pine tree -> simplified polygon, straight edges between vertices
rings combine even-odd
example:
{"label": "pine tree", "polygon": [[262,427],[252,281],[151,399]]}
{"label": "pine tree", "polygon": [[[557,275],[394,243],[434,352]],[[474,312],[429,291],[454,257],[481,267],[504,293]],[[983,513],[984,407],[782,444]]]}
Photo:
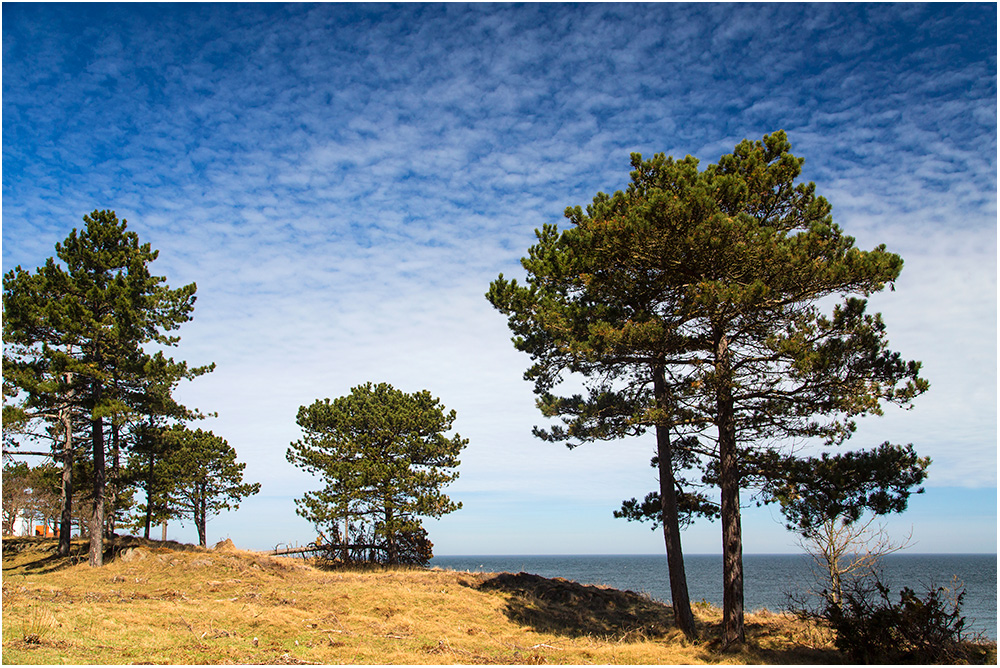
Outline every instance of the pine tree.
{"label": "pine tree", "polygon": [[[448,411],[426,390],[411,394],[400,391],[385,383],[368,383],[352,389],[349,395],[300,407],[296,421],[304,433],[303,438],[292,443],[286,455],[290,462],[324,478],[325,487],[296,500],[298,514],[313,522],[322,532],[339,536],[341,524],[372,537],[384,549],[388,563],[398,563],[406,557],[414,536],[424,536],[420,516],[437,518],[462,507],[442,492],[442,488],[457,478],[458,455],[469,441],[458,436],[446,437],[456,417],[454,411]],[[430,558],[430,554],[416,557],[419,562]],[[346,543],[351,537],[343,534],[342,538]]]}
{"label": "pine tree", "polygon": [[[530,354],[535,362],[524,377],[534,382],[539,408],[546,417],[561,417],[565,426],[534,430],[535,435],[547,441],[564,441],[571,449],[583,442],[637,436],[652,428],[656,438],[654,462],[661,485],[651,509],[663,530],[675,623],[689,638],[697,635],[686,583],[680,532],[682,517],[702,510],[706,499],[691,490],[678,473],[692,462],[683,433],[685,417],[679,397],[687,390],[671,376],[670,366],[683,351],[677,331],[680,324],[667,309],[677,300],[677,291],[648,272],[636,271],[617,256],[630,253],[633,246],[623,225],[612,227],[610,221],[622,222],[633,213],[624,197],[597,196],[585,217],[579,207],[565,211],[576,227],[561,234],[550,224],[537,233],[538,242],[521,262],[528,273],[527,287],[499,277],[491,286],[486,298],[508,317],[516,348]],[[558,397],[551,392],[567,372],[584,376],[588,396]]]}
{"label": "pine tree", "polygon": [[157,425],[153,419],[148,422],[137,425],[133,432],[133,440],[129,449],[126,473],[128,481],[143,493],[144,501],[137,506],[138,515],[131,518],[131,526],[142,529],[144,538],[150,539],[151,525],[168,520],[173,516],[169,502],[170,482],[165,464],[168,454],[170,445],[163,436],[166,427]]}
{"label": "pine tree", "polygon": [[[4,340],[22,347],[32,358],[24,361],[46,367],[61,386],[52,390],[58,397],[70,397],[90,422],[90,440],[93,465],[93,511],[90,530],[90,565],[102,566],[106,481],[105,444],[106,421],[113,422],[133,412],[136,385],[143,385],[154,368],[170,378],[192,377],[212,367],[188,370],[186,364],[146,353],[142,345],[151,342],[166,346],[176,345],[178,338],[166,334],[190,319],[197,289],[194,283],[172,291],[164,284],[165,278],[151,275],[148,266],[159,255],[146,244],[140,245],[137,234],[127,231],[126,220],[119,221],[113,211],[96,211],[84,217],[85,229],[72,231],[64,242],[55,244],[56,254],[62,264],[51,258],[33,274],[18,267],[4,275]],[[154,383],[171,385],[161,378]]]}
{"label": "pine tree", "polygon": [[[75,391],[73,373],[65,369],[60,353],[67,352],[72,356],[72,347],[61,350],[52,333],[33,322],[25,328],[23,314],[33,312],[35,303],[25,303],[43,293],[44,285],[41,276],[12,272],[5,277],[3,382],[4,386],[3,407],[4,455],[48,455],[62,465],[61,484],[61,514],[58,556],[69,556],[72,529],[75,462],[81,453],[84,411]],[[48,451],[28,450],[24,447],[28,442],[48,444]]]}
{"label": "pine tree", "polygon": [[199,544],[203,547],[207,546],[206,524],[209,518],[224,510],[237,509],[241,500],[259,492],[261,483],[243,483],[243,474],[246,464],[236,462],[236,451],[225,440],[209,431],[198,429],[193,431],[185,427],[177,426],[163,431],[160,437],[166,445],[166,455],[162,463],[165,493],[170,508],[179,516],[190,516],[198,530]]}
{"label": "pine tree", "polygon": [[[781,130],[757,142],[745,141],[702,172],[692,156],[678,162],[661,154],[648,161],[634,153],[628,191],[597,195],[585,214],[579,207],[566,211],[574,227],[561,233],[547,225],[523,262],[530,275],[527,288],[499,279],[491,291],[496,306],[509,315],[516,345],[538,361],[527,374],[565,357],[562,367],[571,372],[606,363],[607,375],[629,386],[655,383],[655,373],[623,377],[615,361],[632,349],[637,365],[659,350],[670,378],[670,402],[652,402],[661,420],[698,434],[706,477],[719,485],[724,557],[724,644],[744,642],[742,544],[739,491],[744,485],[745,463],[783,439],[815,437],[837,445],[852,435],[858,415],[879,414],[884,402],[906,405],[929,386],[919,375],[920,364],[889,351],[882,318],[867,314],[865,297],[895,281],[903,261],[882,246],[863,252],[832,221],[830,203],[815,194],[815,185],[796,183],[803,160],[790,154],[786,135]],[[554,402],[543,395],[539,404],[551,414],[573,413],[573,402]],[[644,307],[620,316],[621,293],[644,298]],[[845,299],[827,317],[815,304],[837,296]],[[596,392],[586,410],[599,409]]]}

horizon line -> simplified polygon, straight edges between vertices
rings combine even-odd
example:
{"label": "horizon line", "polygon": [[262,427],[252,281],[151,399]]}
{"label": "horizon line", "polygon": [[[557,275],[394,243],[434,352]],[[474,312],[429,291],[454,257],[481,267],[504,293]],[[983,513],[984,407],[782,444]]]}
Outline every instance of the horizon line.
{"label": "horizon line", "polygon": [[[499,554],[473,553],[463,554],[436,554],[431,558],[446,557],[480,557],[491,558],[506,557],[512,558],[523,557],[618,557],[653,556],[667,557],[665,553],[539,553],[535,554],[523,553]],[[997,556],[998,552],[916,552],[900,553],[896,552],[883,557],[928,556]],[[812,556],[807,552],[746,552],[742,556]],[[683,556],[702,556],[721,557],[722,553],[711,553],[700,552],[687,554]]]}

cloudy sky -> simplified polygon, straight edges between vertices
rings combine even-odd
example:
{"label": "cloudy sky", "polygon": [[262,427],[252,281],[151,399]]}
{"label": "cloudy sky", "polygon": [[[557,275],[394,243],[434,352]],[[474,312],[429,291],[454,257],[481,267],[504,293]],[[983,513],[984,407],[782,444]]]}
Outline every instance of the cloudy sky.
{"label": "cloudy sky", "polygon": [[[874,296],[872,307],[884,313],[893,348],[922,363],[932,388],[909,413],[890,408],[884,418],[864,420],[852,446],[908,442],[933,460],[926,492],[888,526],[897,535],[913,530],[914,552],[994,552],[997,540],[996,6],[992,4],[768,5],[655,4],[511,5],[3,4],[2,269],[39,267],[88,211],[111,208],[161,254],[152,267],[174,287],[196,281],[199,302],[174,357],[219,368],[178,391],[183,402],[220,415],[204,424],[235,447],[262,493],[209,523],[209,542],[229,536],[241,547],[258,549],[313,540],[312,526],[294,514],[294,498],[321,484],[285,461],[298,407],[373,380],[407,391],[428,390],[457,413],[456,430],[471,441],[450,494],[465,508],[427,526],[437,554],[654,553],[662,550],[660,534],[610,516],[623,500],[655,488],[651,437],[568,449],[533,439],[531,426],[543,423],[523,374],[529,359],[513,349],[505,320],[483,297],[495,276],[523,277],[519,262],[543,223],[563,223],[562,210],[627,185],[631,151],[697,156],[707,166],[742,140],[785,128],[810,180],[833,205],[835,220],[866,249],[884,243],[907,263],[895,291]],[[795,551],[776,510],[750,508],[743,519],[746,553]],[[705,522],[687,530],[683,542],[688,553],[720,553],[720,525]],[[191,522],[170,524],[171,538],[195,540]]]}

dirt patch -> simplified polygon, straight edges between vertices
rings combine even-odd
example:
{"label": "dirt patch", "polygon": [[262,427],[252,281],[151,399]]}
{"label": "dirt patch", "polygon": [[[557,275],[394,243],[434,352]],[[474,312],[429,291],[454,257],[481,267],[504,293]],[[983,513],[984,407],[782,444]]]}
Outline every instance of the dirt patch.
{"label": "dirt patch", "polygon": [[512,620],[540,631],[572,636],[594,636],[626,640],[636,640],[666,636],[672,631],[673,613],[670,607],[638,593],[578,583],[560,578],[550,579],[524,572],[517,574],[503,573],[486,580],[478,585],[478,589],[486,591],[502,591],[513,595],[508,603],[506,613]]}

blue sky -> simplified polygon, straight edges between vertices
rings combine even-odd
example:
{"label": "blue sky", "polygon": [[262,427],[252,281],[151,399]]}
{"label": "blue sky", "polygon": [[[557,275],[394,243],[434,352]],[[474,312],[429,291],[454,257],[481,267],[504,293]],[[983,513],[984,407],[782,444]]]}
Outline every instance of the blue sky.
{"label": "blue sky", "polygon": [[[195,365],[216,361],[218,370],[179,389],[183,402],[220,415],[202,424],[233,444],[262,493],[209,523],[209,541],[230,537],[241,547],[259,549],[314,539],[313,527],[294,513],[293,498],[321,484],[285,461],[298,407],[369,381],[388,382],[405,391],[429,390],[458,415],[455,428],[471,441],[450,494],[465,508],[427,526],[437,554],[652,553],[663,551],[660,534],[610,516],[623,500],[655,488],[651,437],[569,449],[532,439],[531,426],[543,423],[523,374],[529,359],[513,349],[505,320],[482,296],[498,273],[521,278],[520,261],[543,223],[563,223],[562,210],[627,185],[630,151],[696,156],[708,165],[744,138],[784,129],[842,228],[864,249],[883,243],[906,260],[897,288],[871,299],[886,320],[893,349],[922,362],[932,389],[912,409],[862,421],[851,447],[908,442],[933,460],[926,492],[887,525],[894,536],[913,532],[914,552],[994,552],[997,544],[996,4],[652,4],[511,5],[3,4],[3,269],[39,267],[88,211],[111,208],[161,254],[152,267],[174,287],[197,281],[198,305],[174,355]],[[776,509],[749,507],[743,517],[747,553],[796,551]],[[719,553],[720,525],[702,522],[684,533],[688,553]],[[197,536],[190,522],[170,524],[170,537],[191,541]]]}

